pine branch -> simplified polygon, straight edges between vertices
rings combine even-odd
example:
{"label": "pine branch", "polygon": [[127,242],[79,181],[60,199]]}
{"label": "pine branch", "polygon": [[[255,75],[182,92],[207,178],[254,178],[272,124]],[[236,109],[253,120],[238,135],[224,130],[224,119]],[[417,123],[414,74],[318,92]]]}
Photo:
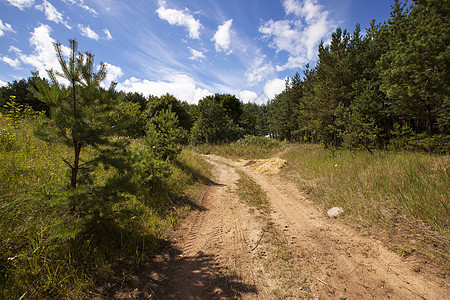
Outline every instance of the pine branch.
{"label": "pine branch", "polygon": [[63,158],[62,157],[62,161],[68,165],[71,169],[75,169],[74,168],[68,161]]}

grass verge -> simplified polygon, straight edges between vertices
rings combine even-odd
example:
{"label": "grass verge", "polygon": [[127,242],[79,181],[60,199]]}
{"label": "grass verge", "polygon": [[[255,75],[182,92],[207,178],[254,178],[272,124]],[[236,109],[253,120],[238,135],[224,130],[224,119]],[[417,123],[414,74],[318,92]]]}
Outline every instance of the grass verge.
{"label": "grass verge", "polygon": [[[140,267],[144,261],[151,259],[161,248],[181,217],[190,209],[208,177],[209,168],[204,160],[192,151],[184,150],[170,167],[170,176],[161,180],[156,191],[150,193],[145,191],[129,196],[111,207],[111,217],[75,236],[67,232],[62,234],[60,228],[71,228],[66,223],[75,219],[61,202],[67,193],[68,169],[61,159],[69,155],[67,146],[55,144],[50,145],[35,138],[33,134],[34,123],[32,119],[22,120],[13,123],[0,114],[0,299],[80,299],[107,298],[111,291]],[[100,180],[108,174],[109,170],[100,170],[95,179]],[[86,149],[85,155],[89,156],[90,149]]]}
{"label": "grass verge", "polygon": [[287,166],[284,170],[284,176],[293,181],[314,200],[327,209],[337,205],[345,209],[345,217],[357,223],[363,231],[382,240],[402,256],[407,256],[414,252],[441,269],[442,274],[449,272],[449,226],[450,214],[449,210],[450,188],[450,155],[437,156],[410,152],[376,152],[372,155],[366,152],[343,150],[330,152],[317,145],[297,145],[283,156],[287,161]]}
{"label": "grass verge", "polygon": [[264,137],[247,136],[236,142],[228,144],[205,144],[194,146],[193,149],[198,152],[204,154],[213,154],[234,159],[262,159],[271,157],[281,150],[282,147],[288,144]]}

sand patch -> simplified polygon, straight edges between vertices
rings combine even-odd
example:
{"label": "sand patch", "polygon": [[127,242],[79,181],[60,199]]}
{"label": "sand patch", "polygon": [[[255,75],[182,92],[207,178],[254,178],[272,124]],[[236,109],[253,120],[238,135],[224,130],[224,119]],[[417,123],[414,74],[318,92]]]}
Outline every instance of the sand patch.
{"label": "sand patch", "polygon": [[282,159],[278,157],[273,157],[275,158],[256,160],[252,160],[244,162],[243,164],[250,169],[260,174],[263,174],[272,175],[280,173],[282,167],[286,164],[286,160]]}

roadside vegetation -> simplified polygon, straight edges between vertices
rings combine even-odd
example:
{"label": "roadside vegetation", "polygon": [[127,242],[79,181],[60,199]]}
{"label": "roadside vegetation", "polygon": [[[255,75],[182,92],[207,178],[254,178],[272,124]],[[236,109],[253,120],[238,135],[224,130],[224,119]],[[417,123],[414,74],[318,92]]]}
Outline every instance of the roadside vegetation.
{"label": "roadside vegetation", "polygon": [[[152,257],[165,245],[165,241],[176,226],[179,219],[189,211],[208,176],[208,168],[203,160],[189,150],[182,151],[172,163],[153,171],[153,178],[135,185],[133,193],[122,194],[108,208],[104,203],[96,203],[109,211],[97,216],[68,207],[71,194],[68,186],[71,174],[61,158],[70,155],[70,148],[62,144],[49,144],[36,138],[33,133],[38,117],[30,116],[20,119],[14,124],[2,114],[0,120],[0,244],[2,249],[0,259],[0,294],[7,299],[17,299],[21,297],[28,299],[81,299],[105,295],[119,283],[139,268],[141,262]],[[91,193],[107,178],[115,177],[115,170],[102,168],[92,173]],[[82,158],[87,159],[95,156],[95,149],[88,148]],[[133,139],[131,149],[141,149],[144,143]],[[162,170],[170,175],[161,175]]]}
{"label": "roadside vegetation", "polygon": [[203,144],[191,147],[195,150],[203,154],[213,154],[235,159],[260,159],[272,157],[275,153],[279,152],[281,147],[288,147],[290,143],[284,142],[280,142],[271,138],[254,136],[248,135],[233,143],[215,144]]}
{"label": "roadside vegetation", "polygon": [[[123,94],[101,88],[100,83],[105,76],[104,67],[100,67],[98,73],[93,72],[93,55],[78,53],[76,41],[71,41],[72,52],[68,60],[62,55],[59,44],[54,45],[64,73],[49,71],[51,83],[35,75],[27,89],[27,99],[32,98],[45,112],[36,112],[29,103],[18,103],[16,95],[10,95],[0,114],[0,259],[0,296],[7,299],[76,299],[106,297],[131,274],[139,269],[142,262],[150,259],[163,249],[170,234],[195,201],[208,177],[208,166],[199,156],[181,146],[185,137],[185,129],[179,125],[178,117],[171,107],[161,109],[144,118],[144,111],[137,102],[128,101]],[[58,83],[59,76],[72,83],[67,87]]]}
{"label": "roadside vegetation", "polygon": [[441,269],[442,274],[448,272],[448,263],[450,252],[449,244],[450,236],[449,226],[450,214],[449,208],[450,190],[450,155],[430,155],[405,151],[393,152],[377,151],[373,155],[365,151],[340,150],[332,152],[317,145],[299,144],[282,156],[288,161],[282,175],[292,180],[312,199],[323,207],[324,212],[334,206],[344,207],[344,216],[357,224],[363,233],[372,235],[388,244],[395,251],[404,256],[415,253]]}

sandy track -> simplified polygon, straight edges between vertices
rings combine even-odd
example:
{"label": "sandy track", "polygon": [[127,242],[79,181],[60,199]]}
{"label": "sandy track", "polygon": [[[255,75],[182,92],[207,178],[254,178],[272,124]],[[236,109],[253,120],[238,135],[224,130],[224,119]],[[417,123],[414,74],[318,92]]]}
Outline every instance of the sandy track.
{"label": "sandy track", "polygon": [[175,252],[163,258],[167,265],[163,263],[156,267],[159,271],[152,278],[156,283],[152,289],[153,299],[216,299],[253,298],[270,299],[265,276],[256,276],[256,271],[259,267],[251,250],[254,246],[264,223],[259,220],[255,214],[251,214],[247,206],[241,202],[235,193],[236,183],[239,177],[235,169],[224,164],[210,160],[212,176],[211,182],[198,201],[198,209],[191,212],[181,225],[174,238],[174,246]]}
{"label": "sandy track", "polygon": [[301,254],[305,257],[303,270],[311,280],[313,284],[311,288],[314,294],[325,299],[450,299],[449,282],[441,278],[437,278],[430,274],[421,274],[413,271],[414,267],[411,263],[405,261],[398,255],[390,251],[380,242],[364,236],[340,220],[329,218],[315,208],[313,204],[305,199],[292,183],[286,182],[277,177],[258,174],[245,169],[246,173],[250,175],[256,183],[264,189],[268,196],[273,210],[272,217],[277,224],[285,228],[285,232],[293,242],[290,244],[295,248],[295,252]]}
{"label": "sandy track", "polygon": [[[212,155],[206,157],[212,168],[212,181],[199,200],[198,209],[189,214],[174,237],[174,245],[170,252],[147,271],[148,279],[140,278],[142,284],[126,296],[122,293],[120,298],[181,299],[274,299],[279,298],[304,299],[449,299],[449,283],[444,279],[413,271],[414,266],[386,248],[380,242],[364,236],[340,220],[328,218],[310,202],[306,200],[293,184],[282,180],[278,177],[259,174],[234,161]],[[259,243],[267,219],[251,209],[236,196],[236,183],[239,178],[237,170],[243,171],[257,183],[267,193],[272,211],[270,220],[283,236],[282,250],[290,255],[287,259],[279,259],[280,244],[275,245],[266,235]],[[278,259],[278,264],[271,263],[271,259]]]}

